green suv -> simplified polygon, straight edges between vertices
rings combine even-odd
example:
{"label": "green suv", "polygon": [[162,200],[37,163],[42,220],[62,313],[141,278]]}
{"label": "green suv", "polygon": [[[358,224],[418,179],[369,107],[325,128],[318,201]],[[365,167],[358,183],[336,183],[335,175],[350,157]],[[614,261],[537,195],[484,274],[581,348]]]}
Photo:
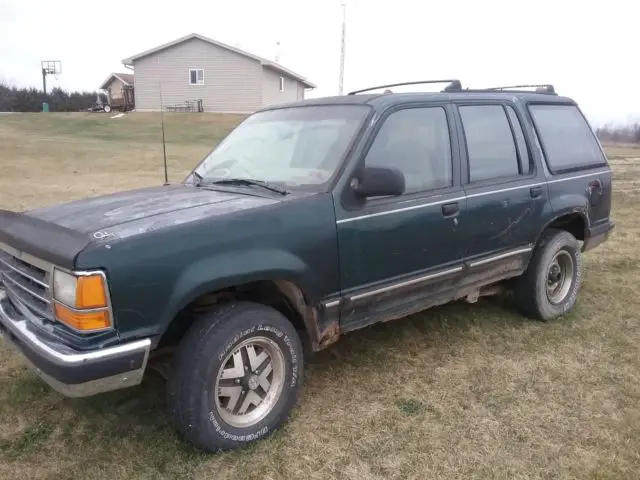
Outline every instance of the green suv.
{"label": "green suv", "polygon": [[582,279],[582,253],[605,241],[614,225],[610,218],[612,175],[602,148],[574,100],[557,95],[552,86],[464,90],[458,80],[446,81],[444,90],[431,93],[371,93],[373,89],[336,97],[306,100],[264,109],[249,116],[206,156],[182,183],[128,191],[20,213],[0,210],[0,332],[51,387],[69,396],[86,396],[139,384],[149,366],[166,364],[168,410],[173,423],[186,439],[206,451],[228,450],[269,435],[284,422],[295,405],[302,381],[305,356],[335,343],[341,334],[456,300],[476,301],[479,296],[510,292],[523,315],[547,321],[567,314],[576,302]]}

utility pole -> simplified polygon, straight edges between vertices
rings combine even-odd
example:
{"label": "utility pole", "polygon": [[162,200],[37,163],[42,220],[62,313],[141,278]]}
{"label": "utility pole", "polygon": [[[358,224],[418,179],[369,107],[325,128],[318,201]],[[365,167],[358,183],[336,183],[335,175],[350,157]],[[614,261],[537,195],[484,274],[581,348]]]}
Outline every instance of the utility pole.
{"label": "utility pole", "polygon": [[345,47],[346,25],[346,0],[342,0],[341,4],[342,10],[342,24],[341,47],[340,65],[339,82],[339,95],[343,95],[344,72],[345,58]]}

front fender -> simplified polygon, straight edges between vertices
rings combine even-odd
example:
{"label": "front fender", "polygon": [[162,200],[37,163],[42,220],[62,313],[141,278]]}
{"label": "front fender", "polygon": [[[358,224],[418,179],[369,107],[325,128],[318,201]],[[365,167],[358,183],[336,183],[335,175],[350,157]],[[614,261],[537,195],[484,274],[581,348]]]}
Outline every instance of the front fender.
{"label": "front fender", "polygon": [[184,268],[176,280],[162,320],[162,326],[165,330],[177,313],[197,298],[207,293],[228,287],[263,280],[274,280],[278,279],[291,281],[307,292],[311,288],[307,279],[310,269],[299,257],[289,252],[272,248],[263,248],[216,254],[200,259]]}

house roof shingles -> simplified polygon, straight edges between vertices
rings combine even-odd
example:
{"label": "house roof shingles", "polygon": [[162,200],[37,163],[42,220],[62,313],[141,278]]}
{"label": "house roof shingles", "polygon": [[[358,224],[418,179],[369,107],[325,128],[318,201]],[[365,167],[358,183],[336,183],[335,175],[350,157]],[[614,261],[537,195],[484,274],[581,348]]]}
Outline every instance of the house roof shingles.
{"label": "house roof shingles", "polygon": [[262,66],[272,69],[297,80],[308,88],[316,88],[316,85],[312,83],[304,77],[288,69],[277,63],[252,54],[240,49],[225,44],[196,33],[190,34],[159,46],[122,60],[122,63],[127,66],[132,65],[135,61],[152,54],[184,42],[195,38],[246,57],[259,61]]}

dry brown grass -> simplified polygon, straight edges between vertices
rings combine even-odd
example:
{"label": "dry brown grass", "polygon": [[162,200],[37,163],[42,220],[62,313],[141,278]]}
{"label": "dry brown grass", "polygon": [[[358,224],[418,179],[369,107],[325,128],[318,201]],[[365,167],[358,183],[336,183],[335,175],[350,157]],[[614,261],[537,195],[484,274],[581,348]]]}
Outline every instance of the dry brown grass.
{"label": "dry brown grass", "polygon": [[[0,478],[90,478],[95,479],[224,478],[359,478],[551,478],[636,479],[640,470],[640,253],[639,194],[640,150],[608,146],[615,172],[614,216],[618,227],[610,242],[585,256],[586,280],[576,310],[565,319],[547,324],[529,321],[489,299],[472,306],[456,304],[347,335],[337,345],[315,356],[306,372],[303,396],[289,423],[272,437],[242,451],[215,455],[201,454],[182,441],[169,427],[164,414],[163,382],[151,373],[142,386],[87,399],[69,400],[48,389],[9,349],[0,345]],[[157,115],[137,114],[113,121],[102,115],[33,115],[0,116],[0,208],[19,209],[162,181],[162,156]],[[166,118],[171,177],[177,181],[236,120],[208,115],[177,114]]]}

